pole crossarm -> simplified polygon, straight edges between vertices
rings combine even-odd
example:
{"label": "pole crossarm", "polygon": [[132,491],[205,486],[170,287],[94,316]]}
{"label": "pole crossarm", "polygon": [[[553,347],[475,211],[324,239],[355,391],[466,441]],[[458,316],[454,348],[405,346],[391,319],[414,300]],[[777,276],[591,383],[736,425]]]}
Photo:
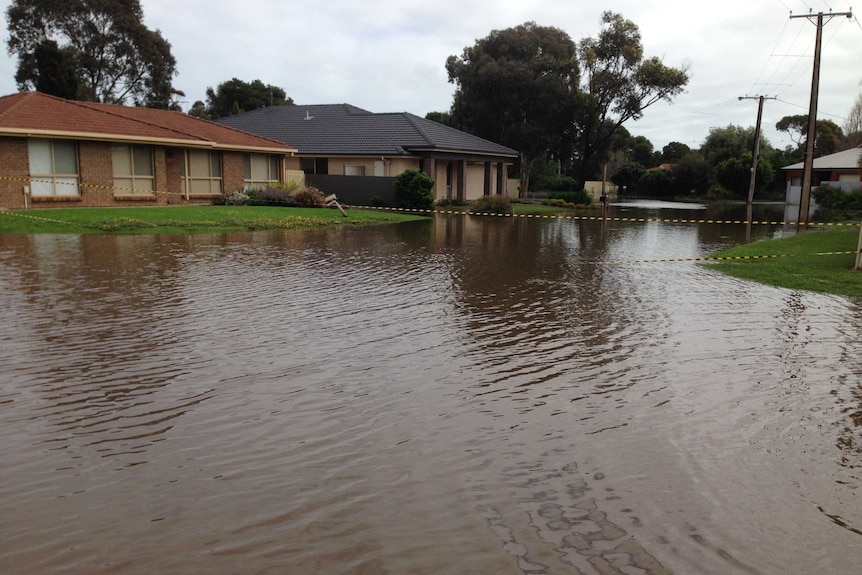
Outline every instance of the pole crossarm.
{"label": "pole crossarm", "polygon": [[825,13],[822,12],[805,14],[793,15],[791,12],[790,19],[803,18],[807,18],[816,24],[819,17],[820,18],[826,18],[824,23],[830,21],[832,18],[841,16],[846,17],[849,19],[853,16],[852,12],[831,12]]}

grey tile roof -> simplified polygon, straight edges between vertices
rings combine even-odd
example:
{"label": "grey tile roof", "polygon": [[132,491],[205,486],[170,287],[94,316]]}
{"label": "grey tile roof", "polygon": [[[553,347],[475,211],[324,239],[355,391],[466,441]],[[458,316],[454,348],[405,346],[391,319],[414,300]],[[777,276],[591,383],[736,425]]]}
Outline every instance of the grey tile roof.
{"label": "grey tile roof", "polygon": [[[812,168],[821,170],[832,169],[857,169],[860,156],[862,153],[862,146],[813,159]],[[804,167],[804,162],[800,162],[795,164],[784,166],[781,170],[802,170]]]}
{"label": "grey tile roof", "polygon": [[516,159],[518,151],[409,113],[374,113],[346,104],[327,105],[292,105],[269,107],[219,119],[219,123],[295,146],[300,155],[352,156],[411,155],[421,152],[448,152]]}

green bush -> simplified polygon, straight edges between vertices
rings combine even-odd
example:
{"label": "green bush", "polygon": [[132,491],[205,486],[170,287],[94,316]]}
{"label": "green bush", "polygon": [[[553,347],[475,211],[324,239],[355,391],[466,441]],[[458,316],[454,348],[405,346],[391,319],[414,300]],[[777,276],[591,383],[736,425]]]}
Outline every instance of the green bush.
{"label": "green bush", "polygon": [[815,219],[832,221],[836,220],[859,219],[862,214],[862,187],[848,191],[843,191],[839,188],[823,185],[812,190],[811,194],[818,206]]}
{"label": "green bush", "polygon": [[576,192],[553,192],[548,195],[549,200],[562,200],[567,203],[575,205],[592,205],[592,197],[583,189]]}
{"label": "green bush", "polygon": [[484,213],[507,214],[513,214],[513,208],[511,200],[508,196],[498,195],[487,195],[480,198],[471,209],[471,213]]}
{"label": "green bush", "polygon": [[566,201],[562,199],[549,199],[544,202],[544,204],[553,207],[572,209],[576,208],[576,205]]}
{"label": "green bush", "polygon": [[394,196],[395,206],[399,208],[427,210],[432,210],[434,206],[434,199],[431,191],[435,184],[434,180],[428,174],[413,169],[408,169],[395,178],[394,187]]}

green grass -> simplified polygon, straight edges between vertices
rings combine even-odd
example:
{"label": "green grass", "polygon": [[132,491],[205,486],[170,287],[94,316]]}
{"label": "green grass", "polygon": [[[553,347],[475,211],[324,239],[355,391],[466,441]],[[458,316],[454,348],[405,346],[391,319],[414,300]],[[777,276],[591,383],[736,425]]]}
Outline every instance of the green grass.
{"label": "green grass", "polygon": [[712,264],[704,264],[732,276],[773,286],[862,298],[862,272],[853,271],[860,228],[853,226],[845,228],[807,230],[790,237],[758,242],[730,249],[716,254],[712,257],[767,257],[763,259],[730,260]]}
{"label": "green grass", "polygon": [[337,209],[240,206],[178,206],[173,207],[105,208],[86,208],[10,211],[0,212],[0,232],[29,233],[190,233],[276,229],[304,229],[318,227],[352,225],[371,225],[423,219],[418,215],[368,210],[348,210],[346,219]]}

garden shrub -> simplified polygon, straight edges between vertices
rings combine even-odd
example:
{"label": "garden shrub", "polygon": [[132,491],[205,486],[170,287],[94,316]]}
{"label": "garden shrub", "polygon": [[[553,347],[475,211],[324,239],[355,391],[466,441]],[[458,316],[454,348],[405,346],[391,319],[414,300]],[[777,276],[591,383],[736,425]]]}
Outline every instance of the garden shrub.
{"label": "garden shrub", "polygon": [[549,200],[562,200],[569,204],[578,205],[592,205],[592,199],[591,195],[582,189],[575,192],[551,192],[548,196]]}
{"label": "garden shrub", "polygon": [[507,214],[513,214],[513,208],[511,200],[508,196],[500,195],[487,195],[481,197],[471,209],[471,213],[484,213]]}
{"label": "garden shrub", "polygon": [[568,202],[562,199],[554,198],[556,199],[550,199],[545,201],[544,204],[553,207],[572,209],[576,208],[575,204]]}
{"label": "garden shrub", "polygon": [[847,191],[832,186],[822,185],[812,190],[811,195],[819,206],[815,216],[819,220],[837,221],[851,219],[859,219],[862,214],[862,189],[859,188]]}
{"label": "garden shrub", "polygon": [[307,207],[321,207],[325,206],[325,196],[320,190],[314,187],[307,187],[295,192],[292,196],[293,204],[298,206]]}
{"label": "garden shrub", "polygon": [[277,188],[266,188],[258,192],[255,205],[270,206],[288,206],[293,205],[294,199],[289,191]]}
{"label": "garden shrub", "polygon": [[394,187],[394,196],[395,206],[399,208],[411,209],[430,210],[434,208],[434,199],[431,191],[435,184],[434,180],[427,174],[413,169],[408,169],[395,178]]}
{"label": "garden shrub", "polygon": [[466,201],[462,199],[458,198],[444,198],[437,201],[436,205],[441,207],[452,206],[466,206]]}

